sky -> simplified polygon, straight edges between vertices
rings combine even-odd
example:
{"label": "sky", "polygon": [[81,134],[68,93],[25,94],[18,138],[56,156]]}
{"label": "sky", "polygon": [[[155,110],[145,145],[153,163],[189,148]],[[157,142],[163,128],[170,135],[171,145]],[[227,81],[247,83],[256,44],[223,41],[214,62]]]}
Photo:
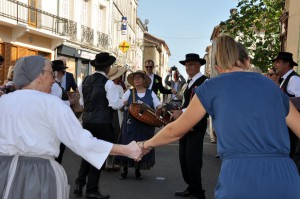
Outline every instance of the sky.
{"label": "sky", "polygon": [[149,20],[148,29],[148,33],[156,37],[165,41],[169,48],[171,55],[169,58],[169,67],[175,65],[183,76],[187,77],[184,66],[179,63],[180,60],[185,60],[185,55],[189,53],[196,53],[200,55],[200,57],[204,57],[206,48],[207,46],[211,45],[210,38],[214,28],[216,26],[222,21],[228,20],[230,13],[230,9],[236,7],[239,1],[235,0],[139,0],[137,10],[138,16],[143,23],[147,18]]}

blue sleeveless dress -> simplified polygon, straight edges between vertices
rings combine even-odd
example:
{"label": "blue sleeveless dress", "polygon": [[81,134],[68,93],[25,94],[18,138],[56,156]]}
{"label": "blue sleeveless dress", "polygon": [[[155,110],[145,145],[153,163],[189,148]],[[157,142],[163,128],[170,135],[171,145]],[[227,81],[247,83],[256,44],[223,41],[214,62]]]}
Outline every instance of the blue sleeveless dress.
{"label": "blue sleeveless dress", "polygon": [[207,81],[201,86],[196,91],[197,96],[206,110],[212,117],[213,126],[216,132],[218,139],[218,152],[222,161],[221,170],[215,192],[215,199],[300,199],[300,178],[296,167],[293,161],[289,157],[290,144],[288,131],[285,119],[289,111],[289,99],[273,82],[260,74],[249,72],[233,72],[220,75]]}
{"label": "blue sleeveless dress", "polygon": [[[121,133],[119,141],[120,144],[127,144],[133,141],[142,141],[147,140],[153,137],[155,131],[155,127],[145,124],[135,119],[129,115],[128,110],[124,111],[124,116],[123,120]],[[139,168],[144,170],[149,169],[155,164],[155,152],[153,148],[147,155],[143,156],[141,161],[137,162],[132,159],[126,157],[118,156],[116,158],[115,163],[122,166]],[[144,97],[140,98],[135,91],[135,97],[136,101],[141,101],[148,105],[154,109],[152,94],[151,90],[147,89]],[[132,90],[130,96],[128,100],[128,104],[131,104],[133,101],[132,94]]]}

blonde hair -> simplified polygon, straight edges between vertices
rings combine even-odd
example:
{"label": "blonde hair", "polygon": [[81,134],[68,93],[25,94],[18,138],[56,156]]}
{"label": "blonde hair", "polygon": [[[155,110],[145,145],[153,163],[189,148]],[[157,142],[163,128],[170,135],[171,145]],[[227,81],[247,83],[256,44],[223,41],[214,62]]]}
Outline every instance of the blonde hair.
{"label": "blonde hair", "polygon": [[234,67],[235,66],[241,68],[248,68],[245,64],[245,59],[247,59],[248,55],[245,49],[242,45],[243,44],[238,44],[232,37],[225,35],[219,37],[215,39],[213,43],[212,54],[212,62],[213,64],[223,68],[224,69],[230,69]]}

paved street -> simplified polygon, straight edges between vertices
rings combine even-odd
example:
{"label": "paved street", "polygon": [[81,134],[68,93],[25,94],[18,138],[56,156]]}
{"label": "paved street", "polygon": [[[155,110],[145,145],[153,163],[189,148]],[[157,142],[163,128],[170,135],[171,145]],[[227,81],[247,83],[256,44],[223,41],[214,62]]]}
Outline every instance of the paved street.
{"label": "paved street", "polygon": [[[134,176],[134,170],[129,168],[129,174],[127,180],[119,180],[119,171],[113,172],[103,171],[100,181],[101,192],[104,194],[110,194],[111,199],[173,199],[180,199],[174,196],[174,192],[185,189],[186,187],[181,175],[178,156],[178,142],[165,146],[156,148],[156,164],[150,171],[142,171],[144,179],[140,181],[136,180]],[[207,199],[213,199],[213,194],[220,168],[220,160],[215,158],[216,152],[216,144],[211,144],[208,136],[205,136],[203,160],[204,163],[202,171],[203,179],[202,179],[204,188],[206,192]],[[80,158],[70,150],[66,149],[65,155],[63,160],[63,164],[68,176],[69,184],[71,185],[70,198],[80,198],[73,195],[74,184],[80,164],[81,158]]]}

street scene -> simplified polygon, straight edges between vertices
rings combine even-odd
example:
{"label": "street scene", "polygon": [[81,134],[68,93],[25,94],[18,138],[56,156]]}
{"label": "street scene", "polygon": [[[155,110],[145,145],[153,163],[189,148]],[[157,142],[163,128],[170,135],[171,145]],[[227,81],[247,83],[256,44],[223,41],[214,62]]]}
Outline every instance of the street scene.
{"label": "street scene", "polygon": [[[137,199],[141,198],[146,199],[150,199],[154,198],[161,199],[173,199],[178,198],[173,194],[177,191],[185,189],[186,185],[182,179],[181,174],[178,156],[178,142],[176,142],[156,149],[156,165],[150,170],[142,171],[144,178],[143,180],[139,181],[134,178],[134,173],[133,169],[130,170],[128,179],[124,180],[119,180],[120,171],[107,171],[105,169],[101,175],[100,187],[102,192],[111,196],[110,198],[121,199]],[[216,150],[216,144],[211,143],[207,134],[204,140],[203,162],[202,179],[204,188],[206,191],[206,195],[207,199],[214,199],[214,191],[219,173],[220,170],[221,160],[215,157],[217,153]],[[70,195],[70,199],[83,198],[74,195],[73,192],[76,179],[80,165],[81,158],[68,149],[65,153],[62,164],[66,171],[71,188]]]}
{"label": "street scene", "polygon": [[300,0],[211,0],[207,1],[191,0],[187,1],[175,0],[170,1],[154,0],[149,1],[127,0],[0,0],[0,198],[5,199],[213,199],[300,199]]}

